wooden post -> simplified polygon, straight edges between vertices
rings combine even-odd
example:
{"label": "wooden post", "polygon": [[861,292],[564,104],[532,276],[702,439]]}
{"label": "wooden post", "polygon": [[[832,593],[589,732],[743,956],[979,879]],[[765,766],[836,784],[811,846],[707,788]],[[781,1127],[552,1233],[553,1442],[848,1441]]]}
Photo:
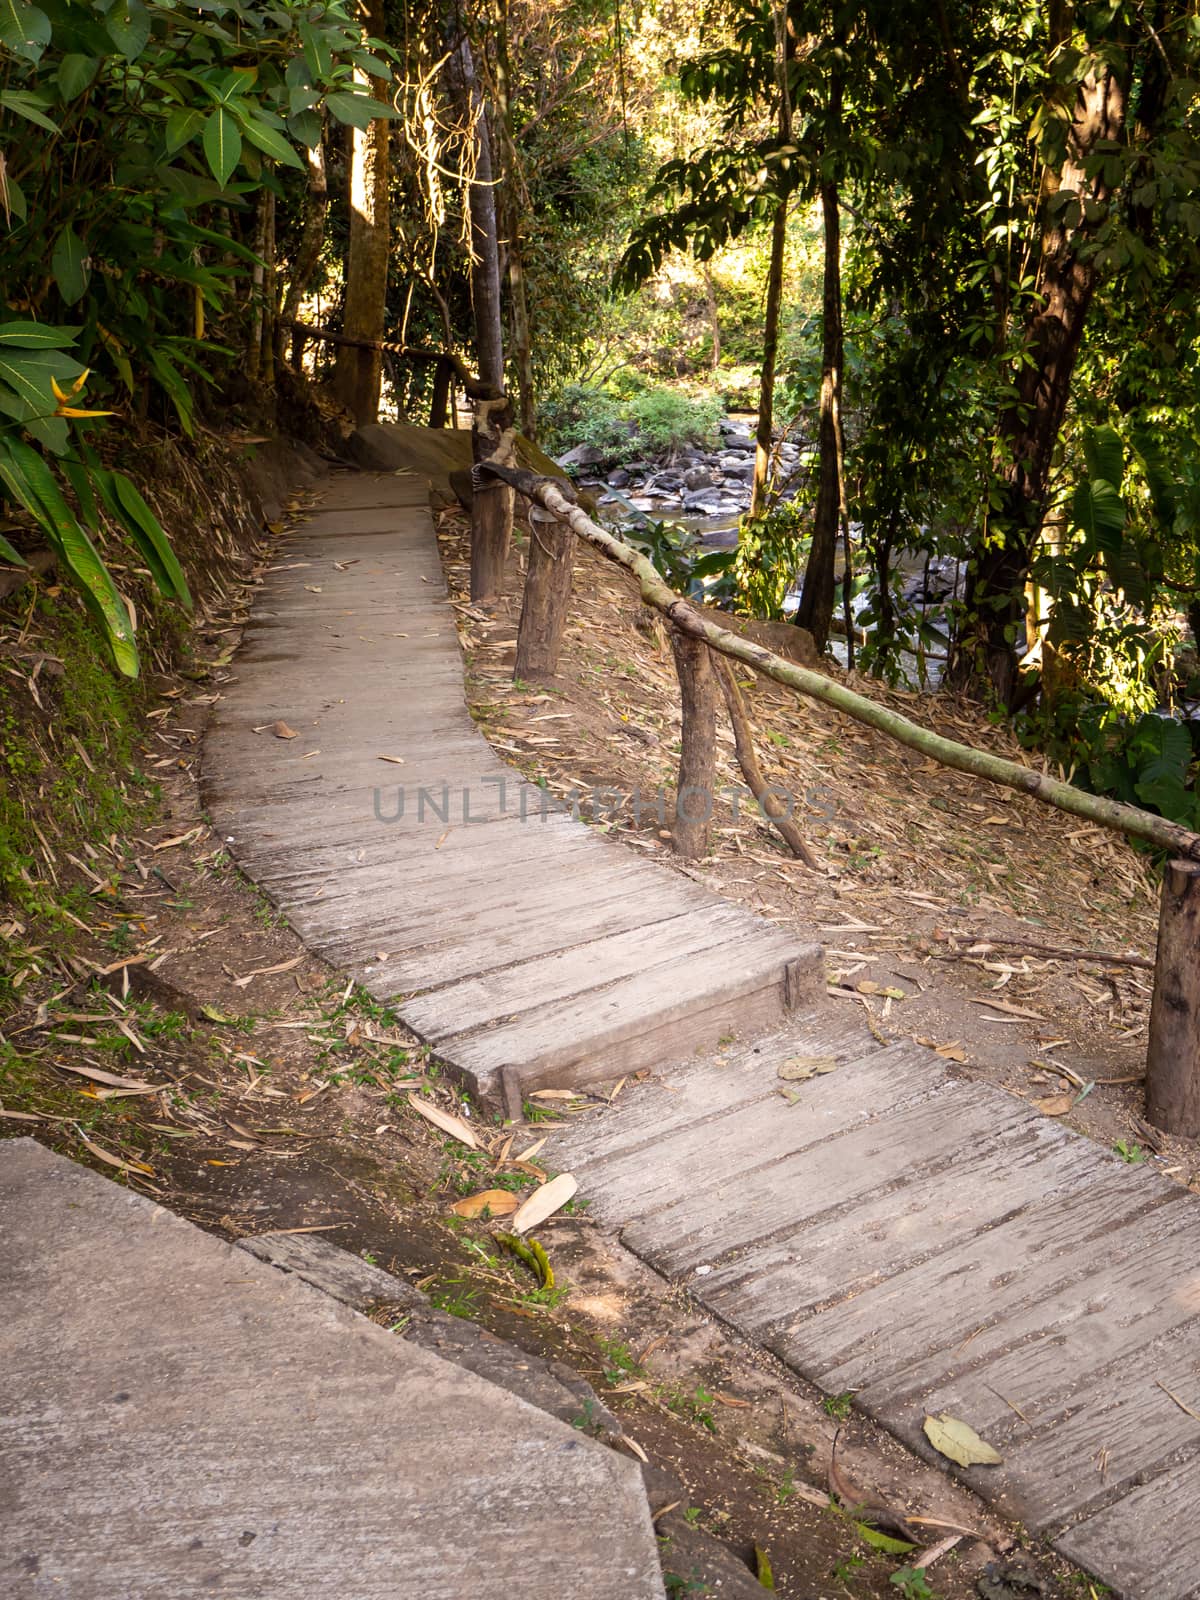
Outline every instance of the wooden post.
{"label": "wooden post", "polygon": [[451,366],[446,361],[438,361],[435,366],[433,387],[431,401],[429,426],[433,429],[444,429],[446,425],[453,374]]}
{"label": "wooden post", "polygon": [[528,514],[531,533],[528,567],[517,641],[514,677],[532,682],[556,675],[571,593],[574,535],[568,526],[539,507],[531,506]]}
{"label": "wooden post", "polygon": [[[477,604],[492,604],[500,597],[513,520],[514,490],[494,477],[474,490],[471,517],[471,553],[470,600]],[[507,465],[512,451],[512,408],[507,396],[476,401],[472,433],[473,462],[478,463],[495,459]]]}
{"label": "wooden post", "polygon": [[682,709],[682,743],[672,844],[677,855],[698,859],[708,854],[712,819],[715,808],[716,724],[719,690],[706,643],[672,628],[671,641],[681,693]]}
{"label": "wooden post", "polygon": [[1151,1010],[1147,1062],[1147,1119],[1166,1132],[1185,1137],[1200,1136],[1200,862],[1173,858],[1164,870],[1153,1002]]}
{"label": "wooden post", "polygon": [[758,761],[753,739],[753,731],[742,694],[732,670],[724,659],[710,652],[724,698],[734,734],[737,758],[745,780],[761,810],[796,857],[812,870],[820,870],[819,864],[805,842],[786,802],[780,799],[766,780]]}

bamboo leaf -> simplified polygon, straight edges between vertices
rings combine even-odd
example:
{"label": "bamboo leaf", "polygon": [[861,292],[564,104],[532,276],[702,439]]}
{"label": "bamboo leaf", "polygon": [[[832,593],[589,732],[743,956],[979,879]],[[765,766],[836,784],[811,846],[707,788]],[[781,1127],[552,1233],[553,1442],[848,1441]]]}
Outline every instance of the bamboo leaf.
{"label": "bamboo leaf", "polygon": [[[127,607],[98,551],[67,505],[55,479],[41,456],[31,447],[17,440],[4,440],[0,468],[6,482],[13,482],[14,491],[43,527],[61,560],[75,578],[86,603],[104,630],[118,669],[126,676],[137,677],[138,658],[133,625]],[[6,465],[13,474],[13,481],[4,470]],[[23,492],[15,489],[16,481],[23,485]]]}
{"label": "bamboo leaf", "polygon": [[193,604],[185,575],[172,549],[164,529],[131,480],[122,473],[114,472],[109,475],[115,491],[116,498],[125,515],[118,518],[147,559],[159,588],[164,595],[177,600],[189,610]]}
{"label": "bamboo leaf", "polygon": [[24,349],[63,349],[72,346],[80,330],[78,326],[68,327],[25,321],[14,320],[0,323],[0,347],[9,345]]}

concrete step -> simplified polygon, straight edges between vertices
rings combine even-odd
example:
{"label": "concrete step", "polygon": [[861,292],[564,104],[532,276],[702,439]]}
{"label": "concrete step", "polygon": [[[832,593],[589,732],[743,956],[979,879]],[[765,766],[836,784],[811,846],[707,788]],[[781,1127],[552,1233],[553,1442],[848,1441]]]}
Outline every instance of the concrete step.
{"label": "concrete step", "polygon": [[296,1270],[283,1271],[24,1138],[0,1143],[0,1350],[7,1400],[0,1421],[0,1498],[7,1532],[0,1554],[0,1591],[16,1600],[212,1600],[490,1600],[504,1592],[555,1600],[572,1592],[603,1600],[660,1600],[664,1593],[654,1532],[638,1464],[456,1363],[372,1323]]}

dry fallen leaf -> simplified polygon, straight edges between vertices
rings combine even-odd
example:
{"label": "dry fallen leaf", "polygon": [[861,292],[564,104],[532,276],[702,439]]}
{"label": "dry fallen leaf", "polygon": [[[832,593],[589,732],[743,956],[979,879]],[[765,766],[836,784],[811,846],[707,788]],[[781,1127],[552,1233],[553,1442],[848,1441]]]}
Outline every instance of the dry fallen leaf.
{"label": "dry fallen leaf", "polygon": [[142,1080],[134,1080],[109,1073],[100,1069],[75,1065],[64,1062],[56,1063],[60,1070],[71,1072],[101,1084],[128,1091],[141,1092],[155,1091],[163,1085],[151,1085]]}
{"label": "dry fallen leaf", "polygon": [[471,1219],[477,1218],[486,1213],[496,1217],[509,1215],[517,1209],[519,1199],[512,1192],[500,1189],[489,1189],[465,1198],[453,1204],[450,1209],[460,1217]]}
{"label": "dry fallen leaf", "polygon": [[1045,1017],[1036,1012],[1002,1000],[971,997],[970,1003],[986,1007],[1016,1018],[1040,1021],[1044,1021]]}
{"label": "dry fallen leaf", "polygon": [[1050,1117],[1056,1117],[1064,1115],[1070,1111],[1074,1104],[1074,1096],[1070,1094],[1058,1094],[1036,1099],[1031,1103],[1037,1110]]}
{"label": "dry fallen leaf", "polygon": [[935,1449],[949,1459],[964,1467],[975,1465],[1002,1465],[1002,1457],[992,1446],[982,1439],[969,1424],[944,1412],[936,1417],[927,1415],[923,1425],[923,1431]]}
{"label": "dry fallen leaf", "polygon": [[577,1193],[578,1185],[574,1175],[567,1173],[557,1176],[534,1191],[517,1210],[510,1225],[515,1233],[524,1233],[537,1226],[569,1201]]}
{"label": "dry fallen leaf", "polygon": [[778,1077],[785,1081],[803,1081],[815,1076],[833,1072],[837,1067],[836,1058],[832,1056],[800,1055],[791,1056],[778,1067]]}
{"label": "dry fallen leaf", "polygon": [[940,1044],[932,1038],[919,1036],[914,1036],[914,1042],[930,1049],[943,1058],[958,1063],[965,1063],[968,1059],[965,1049],[959,1041],[952,1041]]}
{"label": "dry fallen leaf", "polygon": [[871,980],[860,980],[856,986],[857,991],[862,994],[901,1000],[908,998],[906,991],[894,986],[884,986],[877,984]]}
{"label": "dry fallen leaf", "polygon": [[473,1149],[478,1147],[474,1131],[463,1120],[410,1092],[408,1096],[408,1102],[413,1109],[438,1128]]}
{"label": "dry fallen leaf", "polygon": [[405,764],[405,759],[397,756],[381,754],[376,757],[382,761],[393,764]]}
{"label": "dry fallen leaf", "polygon": [[277,738],[289,740],[299,737],[297,732],[291,729],[285,721],[279,720],[272,725],[272,731]]}

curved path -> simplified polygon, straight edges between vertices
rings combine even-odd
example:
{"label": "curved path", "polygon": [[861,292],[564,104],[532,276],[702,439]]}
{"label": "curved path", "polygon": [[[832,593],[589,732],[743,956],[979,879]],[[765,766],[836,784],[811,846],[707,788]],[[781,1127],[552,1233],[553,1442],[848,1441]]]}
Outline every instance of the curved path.
{"label": "curved path", "polygon": [[[598,1215],[637,1253],[722,1318],[831,1394],[844,1393],[930,1460],[922,1425],[927,1412],[961,1416],[1001,1450],[1004,1464],[965,1472],[974,1489],[1131,1600],[1200,1600],[1200,1199],[1150,1171],[1133,1167],[1010,1095],[970,1080],[915,1044],[878,1048],[855,1017],[785,1013],[812,993],[819,953],[559,814],[540,816],[541,794],[507,774],[465,714],[458,647],[419,479],[341,477],[269,575],[206,750],[209,804],[234,853],[313,947],[386,999],[485,1095],[519,1113],[522,1086],[573,1085],[653,1067],[658,1075],[552,1140],[549,1159],[576,1172]],[[780,1089],[779,1067],[795,1054],[837,1055],[839,1069]],[[734,1033],[738,1048],[696,1060],[698,1049]]]}
{"label": "curved path", "polygon": [[281,548],[257,604],[205,745],[205,801],[236,860],[284,912],[308,945],[401,1011],[405,1021],[486,1101],[520,1114],[520,1092],[545,1085],[576,1086],[681,1059],[729,1034],[745,1037],[779,1022],[789,1008],[821,991],[821,954],[668,869],[642,859],[557,808],[503,764],[475,727],[463,703],[463,664],[423,480],[412,475],[345,473],[330,480],[322,506]]}

